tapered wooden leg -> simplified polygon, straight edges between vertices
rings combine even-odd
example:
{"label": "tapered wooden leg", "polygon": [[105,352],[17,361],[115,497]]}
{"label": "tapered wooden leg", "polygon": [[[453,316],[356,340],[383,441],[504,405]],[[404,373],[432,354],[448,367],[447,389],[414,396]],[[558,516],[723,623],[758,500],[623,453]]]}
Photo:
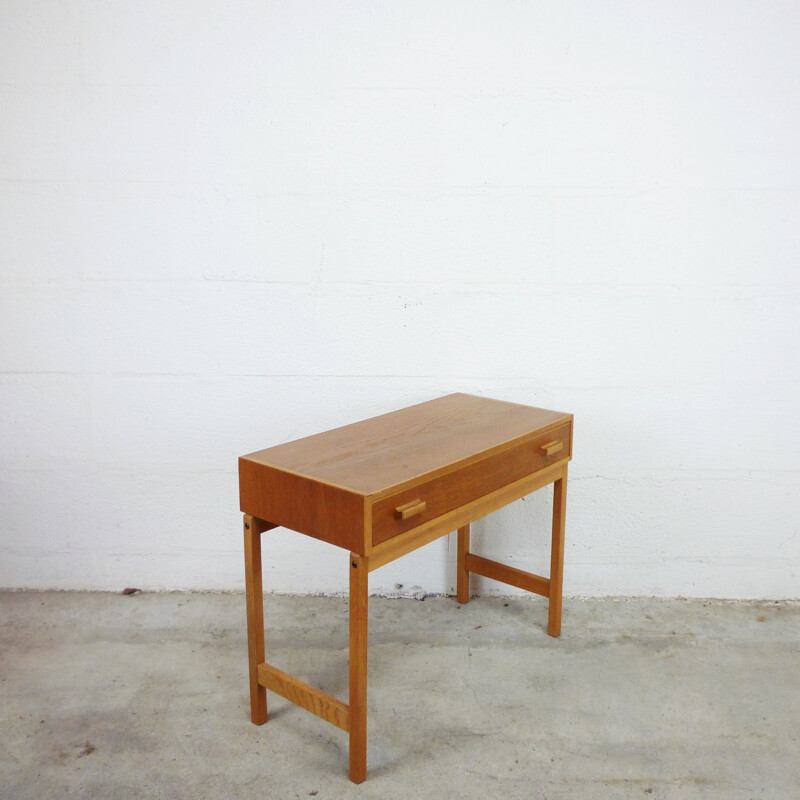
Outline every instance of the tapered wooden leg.
{"label": "tapered wooden leg", "polygon": [[466,566],[466,557],[469,552],[470,540],[470,525],[468,524],[458,529],[457,550],[457,601],[460,603],[466,603],[470,598],[470,574]]}
{"label": "tapered wooden leg", "polygon": [[567,470],[565,465],[563,477],[554,482],[554,495],[552,533],[550,580],[549,589],[549,610],[548,631],[549,635],[556,637],[561,633],[562,602],[563,568],[565,533]]}
{"label": "tapered wooden leg", "polygon": [[349,774],[351,782],[360,783],[366,779],[367,759],[367,649],[368,627],[368,581],[369,565],[366,557],[351,552],[350,558],[349,631]]}
{"label": "tapered wooden leg", "polygon": [[267,721],[267,710],[266,689],[258,683],[258,665],[265,661],[262,580],[261,545],[261,534],[263,527],[259,521],[249,515],[244,515],[244,541],[247,617],[249,668],[251,711],[251,721],[259,726]]}

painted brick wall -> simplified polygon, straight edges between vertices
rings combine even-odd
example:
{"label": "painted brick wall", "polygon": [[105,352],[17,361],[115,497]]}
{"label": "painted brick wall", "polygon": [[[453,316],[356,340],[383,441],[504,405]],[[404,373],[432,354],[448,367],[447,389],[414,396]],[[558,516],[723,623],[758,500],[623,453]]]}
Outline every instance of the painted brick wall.
{"label": "painted brick wall", "polygon": [[[569,499],[565,592],[577,594],[798,597],[800,590],[800,5],[793,2],[397,2],[124,2],[5,0],[0,12],[0,586],[77,588],[238,588],[243,585],[235,458],[242,453],[456,390],[575,412],[577,429]],[[345,591],[345,553],[278,530],[265,536],[265,585],[277,591]],[[476,524],[478,551],[526,569],[547,570],[548,491],[543,491]],[[445,539],[373,574],[372,589],[402,593],[452,590],[455,542]],[[485,580],[480,591],[506,591]]]}

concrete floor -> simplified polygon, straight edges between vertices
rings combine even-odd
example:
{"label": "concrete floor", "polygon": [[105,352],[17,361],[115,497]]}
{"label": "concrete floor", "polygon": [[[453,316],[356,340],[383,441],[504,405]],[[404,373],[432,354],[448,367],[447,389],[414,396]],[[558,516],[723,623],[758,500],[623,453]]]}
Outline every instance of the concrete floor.
{"label": "concrete floor", "polygon": [[[451,598],[429,597],[425,601],[371,598],[368,779],[359,787],[347,781],[347,734],[270,693],[271,722],[259,728],[249,722],[243,596],[227,594],[113,594],[0,592],[0,797],[11,798],[311,798],[523,798],[537,800],[564,798],[800,798],[800,604],[637,600],[570,601],[565,604],[564,633],[558,641],[545,635],[546,607],[544,600],[476,598],[462,608]],[[268,660],[347,701],[347,612],[343,598],[268,596],[266,602]]]}

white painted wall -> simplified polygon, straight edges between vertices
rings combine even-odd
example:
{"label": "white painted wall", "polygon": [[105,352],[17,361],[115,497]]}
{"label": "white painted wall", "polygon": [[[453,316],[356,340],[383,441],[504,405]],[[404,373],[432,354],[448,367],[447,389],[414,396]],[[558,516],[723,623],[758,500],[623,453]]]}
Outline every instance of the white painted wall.
{"label": "white painted wall", "polygon": [[[0,586],[103,589],[243,586],[235,458],[240,454],[456,390],[575,412],[576,438],[570,485],[565,593],[773,597],[800,596],[800,5],[795,2],[496,2],[348,2],[4,0],[0,4],[0,460]],[[280,530],[265,536],[265,585],[277,591],[345,591],[347,575],[343,551]],[[543,491],[475,525],[479,551],[527,569],[547,570],[548,491]],[[444,539],[370,576],[377,591],[449,591],[454,586],[454,542]]]}

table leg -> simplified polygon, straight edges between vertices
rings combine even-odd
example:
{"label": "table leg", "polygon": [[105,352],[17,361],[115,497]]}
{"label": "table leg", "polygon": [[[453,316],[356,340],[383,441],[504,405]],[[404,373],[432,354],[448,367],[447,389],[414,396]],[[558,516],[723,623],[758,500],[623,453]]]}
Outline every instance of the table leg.
{"label": "table leg", "polygon": [[552,532],[551,559],[549,594],[549,609],[548,634],[557,638],[561,632],[562,602],[563,568],[565,532],[567,469],[565,465],[563,476],[554,482],[554,494]]}
{"label": "table leg", "polygon": [[460,603],[466,603],[470,598],[470,574],[466,566],[466,557],[469,552],[470,540],[470,525],[468,524],[458,529],[457,552],[457,601]]}
{"label": "table leg", "polygon": [[244,542],[248,643],[251,713],[252,722],[258,725],[264,724],[267,720],[267,711],[266,688],[258,683],[258,665],[265,661],[262,582],[261,543],[261,535],[263,528],[259,521],[249,515],[244,515]]}
{"label": "table leg", "polygon": [[368,585],[369,563],[367,558],[351,552],[350,556],[349,609],[349,774],[351,782],[360,783],[365,780],[367,767],[367,650],[368,628]]}

